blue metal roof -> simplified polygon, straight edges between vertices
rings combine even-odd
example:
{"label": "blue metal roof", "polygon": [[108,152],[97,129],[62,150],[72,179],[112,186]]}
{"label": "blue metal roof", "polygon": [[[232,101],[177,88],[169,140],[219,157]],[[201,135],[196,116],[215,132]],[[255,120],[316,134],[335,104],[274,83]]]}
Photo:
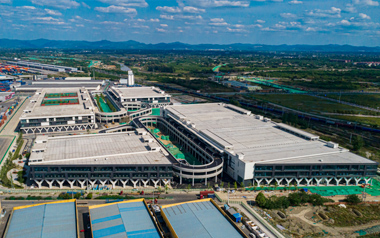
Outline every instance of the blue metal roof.
{"label": "blue metal roof", "polygon": [[53,203],[40,205],[18,209],[13,211],[12,219],[10,221],[9,228],[4,238],[22,238],[26,237],[31,238],[73,238],[77,237],[77,230],[76,213],[75,202],[68,202],[64,203]]}
{"label": "blue metal roof", "polygon": [[202,238],[237,237],[243,237],[223,215],[210,201],[205,201],[203,202],[186,203],[173,206],[165,207],[162,210],[167,218],[178,237],[183,238],[194,238],[192,237]]}
{"label": "blue metal roof", "polygon": [[95,238],[100,238],[104,237],[111,238],[127,237],[132,238],[160,238],[158,231],[148,211],[145,206],[144,202],[138,201],[139,202],[117,203],[110,205],[92,208],[90,208],[91,220],[93,236]]}

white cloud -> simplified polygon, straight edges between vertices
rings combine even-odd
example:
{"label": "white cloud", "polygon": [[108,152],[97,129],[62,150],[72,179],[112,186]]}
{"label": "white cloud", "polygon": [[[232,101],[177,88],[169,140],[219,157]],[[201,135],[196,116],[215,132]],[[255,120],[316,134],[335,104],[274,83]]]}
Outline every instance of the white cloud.
{"label": "white cloud", "polygon": [[304,2],[296,0],[293,0],[288,3],[293,4],[301,4]]}
{"label": "white cloud", "polygon": [[9,4],[13,3],[12,2],[12,0],[0,0],[0,3]]}
{"label": "white cloud", "polygon": [[138,22],[145,22],[147,20],[143,19],[137,19]]}
{"label": "white cloud", "polygon": [[216,26],[226,26],[230,25],[226,22],[211,22],[213,23],[209,23],[209,25]]}
{"label": "white cloud", "polygon": [[36,17],[31,20],[35,23],[44,24],[61,25],[65,24],[66,23],[56,18],[50,17]]}
{"label": "white cloud", "polygon": [[156,31],[161,32],[166,32],[168,31],[162,28],[156,28]]}
{"label": "white cloud", "polygon": [[341,19],[340,24],[347,26],[351,25],[351,23],[347,20],[342,20]]}
{"label": "white cloud", "polygon": [[371,19],[371,17],[363,13],[359,13],[359,17],[363,19],[369,19],[367,20]]}
{"label": "white cloud", "polygon": [[171,7],[165,6],[163,7],[159,6],[155,8],[157,9],[155,10],[171,13],[177,13],[181,12],[181,9],[177,7]]}
{"label": "white cloud", "polygon": [[341,16],[341,8],[331,7],[332,8],[328,10],[314,9],[316,10],[307,11],[306,14],[310,16],[318,17],[335,18],[340,18]]}
{"label": "white cloud", "polygon": [[198,8],[189,6],[187,6],[183,8],[183,12],[194,13],[204,13],[205,11],[205,9]]}
{"label": "white cloud", "polygon": [[137,14],[137,13],[136,9],[132,8],[127,8],[122,6],[118,6],[112,5],[108,7],[95,7],[95,10],[100,12],[109,13],[115,13],[132,14]]}
{"label": "white cloud", "polygon": [[84,25],[82,24],[76,24],[77,27],[84,27]]}
{"label": "white cloud", "polygon": [[168,27],[168,25],[166,24],[160,24],[161,27]]}
{"label": "white cloud", "polygon": [[174,16],[172,15],[167,15],[164,14],[160,15],[160,18],[168,20],[174,20]]}
{"label": "white cloud", "polygon": [[227,31],[230,32],[240,33],[249,32],[247,30],[243,29],[235,29],[227,27]]}
{"label": "white cloud", "polygon": [[280,16],[284,18],[296,18],[297,16],[297,15],[290,13],[281,13]]}
{"label": "white cloud", "polygon": [[128,7],[148,7],[148,5],[146,1],[144,0],[98,0],[104,3],[108,3],[108,4],[121,6]]}
{"label": "white cloud", "polygon": [[356,13],[357,11],[353,4],[347,4],[345,10],[347,12],[352,13]]}
{"label": "white cloud", "polygon": [[188,0],[187,2],[191,3],[189,5],[196,6],[205,7],[203,8],[212,7],[248,7],[249,5],[249,1],[244,1],[226,0]]}
{"label": "white cloud", "polygon": [[91,7],[87,4],[85,2],[81,2],[82,6],[86,8],[91,9]]}
{"label": "white cloud", "polygon": [[77,2],[72,0],[31,0],[31,2],[37,5],[45,6],[49,6],[54,8],[67,9],[75,8],[80,6],[81,5]]}
{"label": "white cloud", "polygon": [[63,14],[58,11],[53,10],[49,9],[43,9],[45,10],[47,14],[55,16],[60,16]]}
{"label": "white cloud", "polygon": [[33,10],[37,9],[33,6],[20,6],[22,7],[17,7],[19,8],[31,10]]}
{"label": "white cloud", "polygon": [[256,22],[262,24],[266,22],[266,21],[258,19],[257,21],[256,19]]}
{"label": "white cloud", "polygon": [[371,0],[354,0],[353,3],[357,5],[372,6],[379,6],[379,2]]}
{"label": "white cloud", "polygon": [[309,32],[313,32],[317,31],[317,29],[313,27],[307,27],[305,31]]}
{"label": "white cloud", "polygon": [[203,19],[202,16],[198,15],[172,15],[162,14],[161,13],[160,18],[168,20],[182,19],[195,20],[201,20]]}
{"label": "white cloud", "polygon": [[159,22],[161,20],[157,19],[151,19],[148,21],[153,22]]}
{"label": "white cloud", "polygon": [[212,22],[224,22],[224,19],[222,18],[213,18],[209,20]]}

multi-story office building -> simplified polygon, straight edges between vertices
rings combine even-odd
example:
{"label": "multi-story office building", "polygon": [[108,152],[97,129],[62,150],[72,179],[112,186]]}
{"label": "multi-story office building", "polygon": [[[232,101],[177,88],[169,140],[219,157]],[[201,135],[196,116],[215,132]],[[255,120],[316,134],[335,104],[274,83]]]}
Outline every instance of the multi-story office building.
{"label": "multi-story office building", "polygon": [[48,89],[37,90],[34,96],[31,97],[30,102],[24,110],[20,118],[21,130],[24,134],[35,133],[43,133],[69,131],[96,129],[95,114],[93,110],[94,106],[87,90],[83,88],[46,88]]}
{"label": "multi-story office building", "polygon": [[108,92],[112,98],[122,104],[125,109],[129,111],[135,111],[146,108],[156,108],[165,106],[170,104],[170,100],[171,96],[158,88],[152,87],[124,87],[126,88],[111,87]]}

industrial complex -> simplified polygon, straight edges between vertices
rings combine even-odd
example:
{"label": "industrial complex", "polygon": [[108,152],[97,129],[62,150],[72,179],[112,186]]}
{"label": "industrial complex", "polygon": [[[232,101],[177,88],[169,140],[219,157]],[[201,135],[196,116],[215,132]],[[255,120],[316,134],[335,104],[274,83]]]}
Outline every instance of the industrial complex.
{"label": "industrial complex", "polygon": [[56,65],[44,64],[28,61],[23,61],[19,60],[21,61],[8,61],[7,64],[12,65],[27,67],[33,69],[39,69],[52,71],[61,72],[70,72],[68,73],[74,72],[78,72],[78,69],[73,67],[61,66]]}

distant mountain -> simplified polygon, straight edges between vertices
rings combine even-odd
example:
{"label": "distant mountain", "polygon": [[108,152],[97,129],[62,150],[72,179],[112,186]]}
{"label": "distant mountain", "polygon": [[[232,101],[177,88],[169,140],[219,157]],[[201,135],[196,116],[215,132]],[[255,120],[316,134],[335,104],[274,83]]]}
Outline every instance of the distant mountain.
{"label": "distant mountain", "polygon": [[88,41],[63,41],[42,39],[30,40],[22,40],[0,39],[0,49],[78,49],[91,50],[101,49],[114,50],[129,50],[133,49],[148,50],[200,50],[243,51],[288,51],[311,52],[380,52],[380,47],[350,46],[352,45],[336,45],[332,44],[328,45],[274,45],[252,44],[197,44],[195,45],[178,42],[169,43],[147,44],[134,41],[113,42],[105,40],[92,42]]}

